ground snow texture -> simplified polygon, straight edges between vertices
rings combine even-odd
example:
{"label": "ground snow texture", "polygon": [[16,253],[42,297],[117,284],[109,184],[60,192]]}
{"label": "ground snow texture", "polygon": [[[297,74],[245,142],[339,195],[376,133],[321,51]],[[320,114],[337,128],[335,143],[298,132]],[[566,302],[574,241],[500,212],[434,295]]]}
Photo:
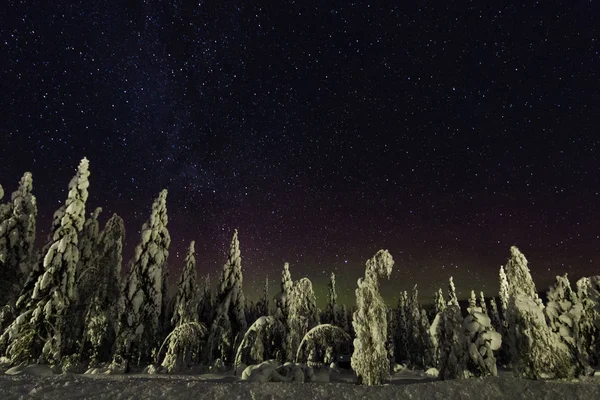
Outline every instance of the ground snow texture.
{"label": "ground snow texture", "polygon": [[516,379],[507,375],[495,378],[442,381],[435,381],[429,377],[408,371],[402,371],[394,375],[390,384],[376,387],[368,387],[352,384],[352,375],[341,375],[333,377],[336,382],[326,384],[308,383],[253,383],[239,381],[235,376],[214,374],[192,375],[80,375],[67,374],[50,376],[39,374],[35,370],[16,375],[0,374],[0,400],[19,399],[171,399],[175,400],[208,399],[304,399],[444,399],[600,399],[600,379],[596,377],[576,382],[551,382]]}

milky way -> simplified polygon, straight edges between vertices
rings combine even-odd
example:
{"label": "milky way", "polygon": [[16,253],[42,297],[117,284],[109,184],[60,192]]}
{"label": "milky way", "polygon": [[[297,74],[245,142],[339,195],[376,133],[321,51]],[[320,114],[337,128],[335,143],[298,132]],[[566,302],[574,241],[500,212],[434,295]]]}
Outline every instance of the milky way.
{"label": "milky way", "polygon": [[498,290],[498,269],[514,243],[527,255],[539,289],[546,287],[557,274],[568,272],[573,278],[599,273],[599,140],[600,102],[599,8],[595,2],[496,6],[418,0],[411,5],[338,1],[317,2],[283,1],[259,3],[231,1],[102,1],[55,2],[42,6],[33,1],[9,2],[0,8],[0,103],[2,107],[0,181],[8,192],[14,190],[23,171],[31,170],[40,213],[38,228],[41,239],[48,231],[52,212],[65,200],[67,184],[82,156],[89,157],[92,174],[88,208],[103,206],[102,222],[115,211],[126,220],[129,254],[158,191],[169,188],[168,206],[173,243],[169,265],[174,276],[181,270],[186,244],[196,239],[200,274],[218,274],[234,227],[239,229],[247,293],[256,296],[266,275],[278,281],[284,260],[290,262],[293,277],[309,276],[322,303],[329,272],[336,271],[341,301],[351,303],[356,280],[364,271],[364,261],[381,248],[387,248],[397,261],[391,280],[383,284],[383,294],[392,304],[400,291],[417,284],[425,300],[453,274],[459,295],[465,297],[472,288],[493,296]]}

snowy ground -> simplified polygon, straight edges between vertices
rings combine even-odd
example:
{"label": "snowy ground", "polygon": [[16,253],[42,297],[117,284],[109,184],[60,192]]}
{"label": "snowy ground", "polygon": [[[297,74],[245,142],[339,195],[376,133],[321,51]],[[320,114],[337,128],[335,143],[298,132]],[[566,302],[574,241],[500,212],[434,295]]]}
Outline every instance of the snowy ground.
{"label": "snowy ground", "polygon": [[508,374],[503,374],[497,378],[474,379],[447,381],[435,381],[421,374],[410,371],[402,371],[394,375],[390,384],[371,388],[355,385],[351,374],[335,374],[331,377],[334,382],[325,384],[309,383],[271,383],[259,384],[239,381],[236,377],[225,374],[179,375],[79,375],[67,374],[42,376],[48,372],[41,367],[30,374],[10,375],[0,375],[0,400],[17,399],[155,399],[242,399],[368,399],[576,399],[600,399],[600,377],[595,377],[576,382],[550,382],[515,379]]}

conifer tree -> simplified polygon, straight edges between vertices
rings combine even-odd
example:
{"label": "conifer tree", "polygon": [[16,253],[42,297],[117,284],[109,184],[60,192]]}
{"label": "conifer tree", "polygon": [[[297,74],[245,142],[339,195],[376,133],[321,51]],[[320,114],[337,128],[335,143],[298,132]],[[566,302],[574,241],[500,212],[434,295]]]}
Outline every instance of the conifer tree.
{"label": "conifer tree", "polygon": [[214,298],[211,286],[210,274],[207,274],[204,279],[203,288],[202,286],[200,297],[200,302],[198,310],[199,320],[202,324],[206,326],[210,326],[212,322],[213,318],[214,310]]}
{"label": "conifer tree", "polygon": [[493,296],[490,300],[490,312],[489,317],[490,315],[492,325],[496,331],[500,333],[502,332],[501,327],[502,329],[501,321],[496,301],[494,297]]}
{"label": "conifer tree", "polygon": [[479,302],[479,306],[482,310],[483,313],[487,315],[488,313],[485,298],[483,291],[480,291]]}
{"label": "conifer tree", "polygon": [[265,283],[263,289],[263,294],[257,305],[257,318],[253,319],[255,320],[259,317],[264,316],[268,316],[269,314],[269,283],[268,274],[265,279]]}
{"label": "conifer tree", "polygon": [[373,258],[367,261],[366,266],[365,277],[358,280],[358,288],[356,289],[357,309],[354,314],[353,323],[356,334],[354,341],[354,350],[351,360],[351,365],[358,377],[359,383],[370,386],[382,384],[389,376],[389,362],[385,346],[387,329],[387,308],[384,301],[379,292],[378,278],[386,276],[390,276],[394,262],[392,257],[387,250],[379,250]]}
{"label": "conifer tree", "polygon": [[331,275],[330,280],[328,287],[329,291],[328,292],[328,313],[327,313],[329,321],[326,321],[333,325],[339,325],[338,317],[337,304],[337,297],[336,288],[335,275],[332,271]]}
{"label": "conifer tree", "polygon": [[60,224],[53,233],[53,241],[43,259],[43,273],[36,281],[32,295],[16,319],[6,330],[0,340],[8,344],[6,354],[13,364],[25,361],[41,361],[54,364],[59,363],[67,351],[65,337],[69,322],[66,317],[66,313],[74,296],[75,274],[76,267],[79,260],[78,235],[82,230],[85,219],[85,206],[88,196],[89,163],[85,157],[80,163],[76,174],[69,183],[69,190]]}
{"label": "conifer tree", "polygon": [[395,349],[395,357],[398,362],[404,362],[411,363],[410,354],[411,356],[410,347],[410,336],[409,313],[409,303],[407,290],[400,293],[397,308],[397,333]]}
{"label": "conifer tree", "polygon": [[214,322],[210,332],[208,349],[209,353],[208,358],[209,362],[213,361],[216,354],[225,364],[233,362],[234,353],[239,342],[243,337],[247,328],[247,323],[245,313],[245,302],[242,287],[243,282],[240,250],[237,229],[235,229],[230,247],[227,261],[224,266],[219,285],[217,297],[217,310]]}
{"label": "conifer tree", "polygon": [[311,281],[305,277],[294,283],[289,305],[289,313],[287,322],[286,359],[289,361],[293,361],[297,350],[300,343],[305,334],[311,329],[319,324],[319,319],[315,297]]}
{"label": "conifer tree", "polygon": [[561,378],[570,376],[571,372],[568,348],[547,325],[539,298],[524,255],[513,245],[510,250],[511,254],[506,266],[506,274],[508,281],[509,292],[507,313],[508,327],[507,335],[514,372],[516,376],[532,379],[547,377]]}
{"label": "conifer tree", "polygon": [[408,305],[408,311],[407,315],[408,319],[408,340],[410,352],[409,354],[409,358],[413,366],[418,368],[422,368],[425,366],[424,359],[426,349],[423,346],[423,342],[421,326],[422,323],[421,318],[420,305],[418,299],[418,292],[417,285],[414,285]]}
{"label": "conifer tree", "polygon": [[197,279],[195,251],[195,242],[191,240],[188,250],[179,282],[177,292],[175,296],[174,311],[171,321],[172,327],[177,327],[182,323],[198,321],[197,306],[197,294],[198,290],[196,281]]}
{"label": "conifer tree", "polygon": [[346,304],[341,305],[339,314],[338,319],[340,326],[346,333],[350,333],[350,324],[348,316],[348,310]]}
{"label": "conifer tree", "polygon": [[452,305],[459,306],[456,293],[455,287],[452,275],[449,279],[449,286],[448,293],[449,299],[447,304],[448,306]]}
{"label": "conifer tree", "polygon": [[443,291],[440,287],[437,292],[435,294],[434,307],[435,313],[436,315],[444,311],[446,307],[446,302],[444,299]]}
{"label": "conifer tree", "polygon": [[289,263],[284,263],[284,268],[282,272],[281,287],[281,291],[277,297],[277,305],[278,313],[283,321],[287,321],[289,313],[289,304],[291,303],[291,299],[293,288],[293,283],[289,269]]}
{"label": "conifer tree", "polygon": [[151,216],[142,226],[140,243],[136,246],[133,258],[130,262],[129,272],[124,294],[124,311],[120,318],[119,329],[119,336],[117,342],[115,363],[121,358],[131,361],[149,360],[152,354],[152,350],[159,345],[157,336],[160,326],[160,320],[162,304],[163,272],[167,258],[171,239],[167,227],[168,219],[166,206],[167,190],[162,190],[153,203]]}
{"label": "conifer tree", "polygon": [[501,335],[496,332],[491,325],[491,321],[489,317],[483,313],[481,307],[469,307],[467,316],[464,321],[465,334],[467,341],[467,351],[468,355],[466,367],[471,376],[481,377],[490,376],[497,376],[496,360],[493,351],[499,349],[501,344]]}
{"label": "conifer tree", "polygon": [[467,350],[466,339],[463,332],[463,320],[461,314],[460,308],[452,302],[448,304],[447,308],[440,314],[439,323],[436,334],[438,343],[439,359],[438,363],[439,377],[441,380],[465,378],[467,366]]}
{"label": "conifer tree", "polygon": [[470,296],[469,299],[468,308],[474,308],[478,305],[476,303],[477,301],[476,296],[474,290],[471,290]]}
{"label": "conifer tree", "polygon": [[7,305],[13,307],[20,289],[33,263],[33,247],[35,238],[37,209],[35,196],[32,195],[32,176],[31,172],[26,172],[20,180],[18,189],[12,195],[9,203],[0,206],[0,306]]}
{"label": "conifer tree", "polygon": [[90,365],[95,365],[99,362],[111,361],[112,351],[118,329],[119,305],[122,299],[121,280],[121,273],[123,242],[125,234],[124,222],[117,214],[113,214],[100,235],[99,244],[97,248],[96,277],[94,289],[90,296],[89,304],[85,309],[85,314],[82,347],[82,351],[89,349]]}

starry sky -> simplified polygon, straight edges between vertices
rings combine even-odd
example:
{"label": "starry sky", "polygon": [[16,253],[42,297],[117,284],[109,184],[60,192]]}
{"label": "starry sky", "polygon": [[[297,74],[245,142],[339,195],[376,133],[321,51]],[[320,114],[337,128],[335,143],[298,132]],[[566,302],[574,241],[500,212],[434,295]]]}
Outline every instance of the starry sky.
{"label": "starry sky", "polygon": [[397,263],[390,280],[382,283],[382,294],[393,305],[400,291],[418,284],[424,302],[453,274],[459,296],[465,298],[472,288],[493,296],[498,291],[498,269],[515,243],[525,254],[539,289],[546,287],[557,274],[568,272],[572,278],[600,273],[600,158],[600,6],[594,1],[493,2],[457,1],[235,1],[66,1],[40,2],[8,0],[0,5],[0,182],[10,194],[24,171],[32,171],[39,210],[38,231],[42,239],[48,232],[53,211],[65,200],[69,181],[81,157],[90,159],[91,181],[88,209],[103,206],[102,224],[115,212],[126,220],[128,260],[155,197],[162,188],[168,188],[169,229],[173,238],[169,266],[173,276],[179,275],[188,241],[196,240],[199,276],[211,273],[214,281],[221,268],[234,228],[239,230],[247,297],[257,298],[266,275],[279,282],[283,261],[289,261],[293,279],[309,276],[322,306],[330,271],[337,274],[339,300],[352,305],[357,278],[364,274],[364,262],[382,247],[389,250]]}

